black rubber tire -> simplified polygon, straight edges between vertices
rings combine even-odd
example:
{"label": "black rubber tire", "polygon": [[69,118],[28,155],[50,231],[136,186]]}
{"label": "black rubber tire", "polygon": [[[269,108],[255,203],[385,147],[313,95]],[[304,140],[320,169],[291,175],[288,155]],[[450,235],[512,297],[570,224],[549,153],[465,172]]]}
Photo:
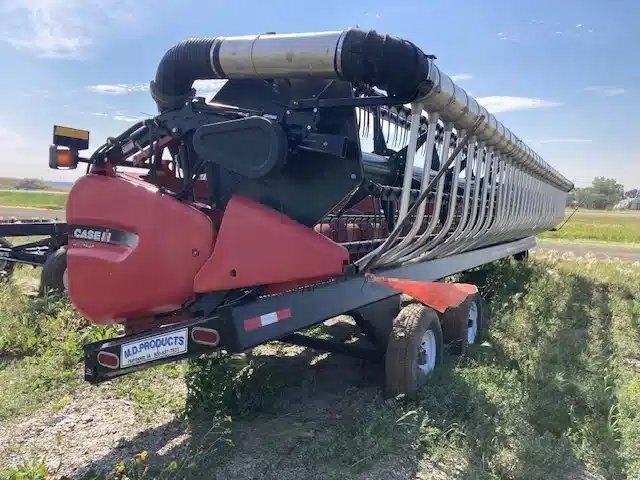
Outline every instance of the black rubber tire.
{"label": "black rubber tire", "polygon": [[66,246],[62,246],[54,252],[48,256],[42,268],[40,286],[40,295],[51,294],[58,294],[56,295],[66,294],[66,290],[63,279],[67,266],[67,251]]}
{"label": "black rubber tire", "polygon": [[403,307],[393,322],[392,331],[388,342],[385,360],[385,391],[388,396],[395,396],[403,394],[410,398],[414,398],[422,385],[426,382],[428,375],[421,372],[418,368],[418,355],[422,337],[430,328],[433,332],[436,342],[436,358],[435,363],[436,369],[441,360],[443,346],[441,325],[437,313],[433,310],[419,303],[414,303]]}
{"label": "black rubber tire", "polygon": [[483,299],[479,293],[477,293],[455,308],[449,309],[442,315],[443,337],[444,341],[448,346],[448,350],[450,354],[457,355],[465,354],[468,346],[468,339],[467,332],[469,325],[469,310],[472,304],[476,305],[478,316],[477,315],[478,328],[476,336],[475,344],[483,343],[487,338],[488,334],[488,319]]}
{"label": "black rubber tire", "polygon": [[[15,266],[15,262],[11,262],[4,260],[6,261],[0,261],[0,280],[8,280],[14,272]],[[8,248],[12,248],[12,244],[4,237],[0,237],[0,246]]]}

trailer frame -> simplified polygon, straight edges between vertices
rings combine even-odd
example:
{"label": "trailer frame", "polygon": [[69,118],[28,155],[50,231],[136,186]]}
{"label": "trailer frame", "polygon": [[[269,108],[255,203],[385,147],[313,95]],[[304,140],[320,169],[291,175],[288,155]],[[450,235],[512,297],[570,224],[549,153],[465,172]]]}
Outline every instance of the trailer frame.
{"label": "trailer frame", "polygon": [[[94,385],[144,368],[221,350],[231,353],[240,353],[265,343],[277,341],[369,360],[378,360],[384,357],[386,341],[394,316],[387,314],[377,316],[362,315],[362,309],[381,302],[397,303],[397,311],[400,307],[400,292],[383,285],[371,282],[361,273],[323,283],[311,285],[288,292],[245,299],[218,307],[212,315],[194,318],[134,334],[84,345],[85,380]],[[518,255],[536,246],[535,237],[528,237],[516,241],[474,250],[443,258],[374,271],[378,275],[426,282],[441,280],[452,275],[507,257]],[[299,332],[339,315],[352,315],[370,345],[366,346],[337,343],[304,335]],[[146,360],[135,365],[122,367],[125,345],[153,340],[160,336],[166,337],[178,333],[187,340],[181,351],[165,357]]]}
{"label": "trailer frame", "polygon": [[35,236],[47,236],[48,238],[11,246],[0,246],[0,257],[4,261],[11,262],[15,264],[26,264],[34,266],[43,266],[50,253],[67,244],[67,225],[65,222],[47,221],[39,221],[30,219],[28,220],[4,223],[0,223],[0,238],[12,237]]}

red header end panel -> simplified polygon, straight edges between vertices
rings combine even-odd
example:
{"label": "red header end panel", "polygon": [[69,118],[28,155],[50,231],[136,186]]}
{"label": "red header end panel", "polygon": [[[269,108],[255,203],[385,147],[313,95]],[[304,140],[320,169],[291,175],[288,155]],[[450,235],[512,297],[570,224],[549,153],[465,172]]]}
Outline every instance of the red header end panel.
{"label": "red header end panel", "polygon": [[213,254],[207,261],[195,278],[194,286],[195,292],[207,292],[261,285],[270,286],[269,291],[273,293],[279,290],[278,286],[289,288],[341,276],[349,257],[346,249],[313,230],[270,208],[244,197],[236,195],[229,202],[224,214]]}
{"label": "red header end panel", "polygon": [[115,323],[126,319],[174,310],[194,297],[193,282],[195,276],[212,252],[216,235],[210,218],[191,206],[159,193],[155,187],[141,180],[127,176],[88,175],[79,179],[71,190],[67,204],[67,221],[70,226],[68,255],[69,291],[72,302],[93,323]]}

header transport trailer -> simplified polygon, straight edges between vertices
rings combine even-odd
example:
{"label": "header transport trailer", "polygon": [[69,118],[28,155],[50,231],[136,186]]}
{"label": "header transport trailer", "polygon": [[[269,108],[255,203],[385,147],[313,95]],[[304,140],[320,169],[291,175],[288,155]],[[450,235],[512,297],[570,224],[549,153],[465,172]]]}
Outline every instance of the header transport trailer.
{"label": "header transport trailer", "polygon": [[[566,194],[574,187],[437,67],[434,58],[407,41],[370,31],[351,30],[332,32],[189,39],[173,47],[162,58],[150,88],[160,114],[135,124],[82,159],[75,148],[52,145],[50,165],[72,168],[85,161],[89,171],[74,184],[67,203],[68,241],[68,287],[71,301],[93,324],[124,323],[126,335],[85,346],[85,379],[94,384],[152,365],[218,350],[237,353],[273,340],[385,362],[387,392],[413,394],[439,361],[444,341],[463,347],[480,339],[486,323],[476,287],[436,282],[448,276],[510,255],[523,255],[536,244],[533,235],[556,226],[563,217]],[[345,345],[307,336],[299,332],[340,314],[352,315],[366,341]],[[210,101],[198,97],[192,85],[203,78],[228,80]]]}

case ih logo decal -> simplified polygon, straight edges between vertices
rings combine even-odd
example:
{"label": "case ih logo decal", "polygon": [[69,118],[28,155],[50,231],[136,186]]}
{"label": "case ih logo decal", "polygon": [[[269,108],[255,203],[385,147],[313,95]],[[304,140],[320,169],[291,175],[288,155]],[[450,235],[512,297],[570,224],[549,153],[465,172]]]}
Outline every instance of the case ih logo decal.
{"label": "case ih logo decal", "polygon": [[70,225],[69,228],[70,234],[72,239],[111,244],[130,246],[134,246],[137,242],[137,235],[129,232],[113,229],[101,227],[76,225]]}
{"label": "case ih logo decal", "polygon": [[244,330],[248,332],[267,325],[275,323],[279,321],[288,319],[292,317],[292,312],[290,308],[286,308],[275,312],[271,312],[260,316],[251,318],[244,320]]}
{"label": "case ih logo decal", "polygon": [[109,243],[112,235],[110,231],[108,230],[103,231],[99,230],[95,230],[76,228],[73,232],[73,237],[80,239],[91,240],[100,242]]}

